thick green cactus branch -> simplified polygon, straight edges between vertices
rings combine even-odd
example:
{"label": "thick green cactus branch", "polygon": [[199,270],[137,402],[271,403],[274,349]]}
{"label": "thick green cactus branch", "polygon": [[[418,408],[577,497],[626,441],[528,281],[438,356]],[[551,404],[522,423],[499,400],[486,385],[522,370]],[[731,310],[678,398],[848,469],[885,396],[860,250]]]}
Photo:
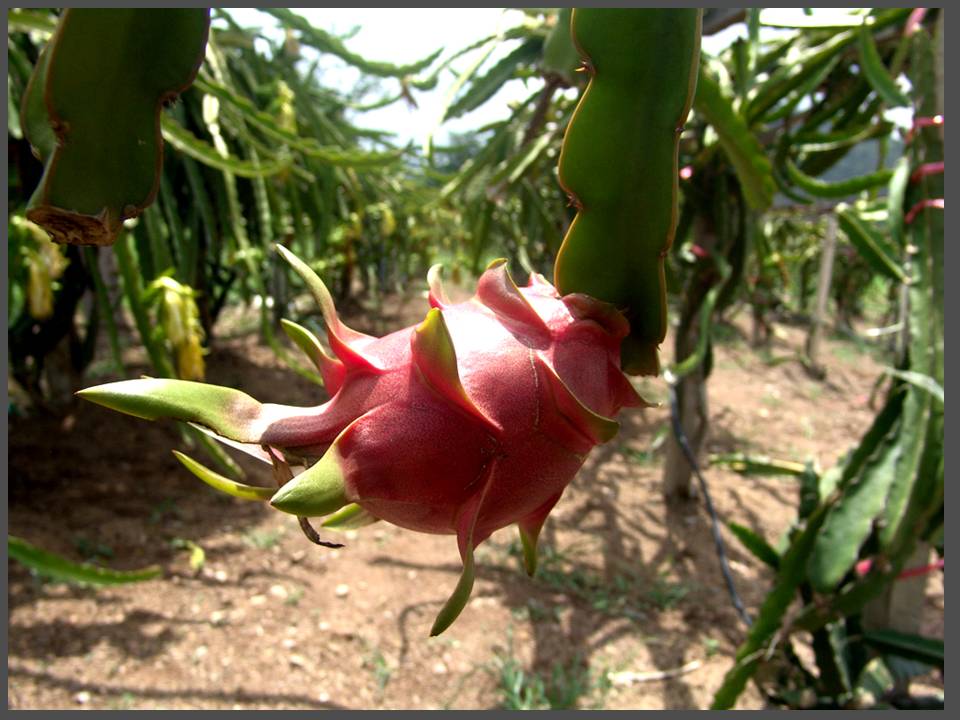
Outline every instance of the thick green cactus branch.
{"label": "thick green cactus branch", "polygon": [[663,257],[673,241],[677,219],[678,171],[677,164],[679,135],[692,103],[698,68],[701,11],[694,9],[577,9],[573,11],[571,32],[592,77],[567,130],[559,164],[560,181],[579,210],[560,249],[555,268],[556,284],[561,293],[582,292],[618,306],[630,321],[631,331],[621,347],[622,367],[630,374],[656,374],[660,371],[657,350],[667,331]]}
{"label": "thick green cactus branch", "polygon": [[45,162],[45,173],[28,207],[28,217],[48,231],[60,243],[112,245],[125,219],[135,217],[154,200],[158,190],[162,152],[160,121],[161,108],[192,82],[202,60],[209,24],[209,9],[66,9],[44,54],[45,61],[38,63],[24,105],[24,129],[38,157]]}

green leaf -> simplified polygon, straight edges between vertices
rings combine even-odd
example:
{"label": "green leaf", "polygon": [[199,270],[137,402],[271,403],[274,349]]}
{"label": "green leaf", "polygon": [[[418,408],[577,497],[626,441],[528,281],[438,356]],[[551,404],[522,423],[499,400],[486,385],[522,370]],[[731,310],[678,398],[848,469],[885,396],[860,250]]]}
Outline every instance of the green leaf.
{"label": "green leaf", "polygon": [[919,372],[904,370],[900,370],[893,368],[885,368],[884,372],[892,376],[903,380],[928,393],[938,400],[942,405],[944,402],[944,388],[934,378]]}
{"label": "green leaf", "polygon": [[727,526],[743,545],[749,551],[757,558],[773,569],[778,571],[780,564],[780,556],[769,543],[759,535],[743,525],[730,521]]}
{"label": "green leaf", "polygon": [[776,189],[770,164],[756,136],[751,132],[743,118],[734,110],[731,99],[723,96],[719,84],[701,65],[694,105],[695,110],[704,117],[717,132],[720,144],[734,168],[748,202],[753,210],[762,210],[769,207]]}
{"label": "green leaf", "polygon": [[934,667],[944,668],[945,651],[943,639],[925,637],[920,635],[903,633],[888,629],[863,630],[863,640],[883,653],[892,654],[922,662]]}
{"label": "green leaf", "polygon": [[[781,64],[760,87],[748,105],[745,114],[749,124],[753,124],[769,110],[850,45],[857,39],[856,30],[851,29],[832,34],[826,41],[803,52],[792,58],[790,62]],[[899,22],[908,16],[912,9],[897,8],[877,14],[872,27],[876,31]]]}
{"label": "green leaf", "polygon": [[[451,106],[460,90],[474,75],[495,50],[497,46],[496,42],[491,42],[483,52],[464,70],[458,75],[456,80],[444,95],[439,114],[435,126],[429,131],[423,145],[423,152],[429,159],[433,154],[433,135],[447,117]],[[494,40],[501,40],[502,36],[497,35]]]}
{"label": "green leaf", "polygon": [[711,323],[715,306],[724,286],[731,274],[730,266],[721,255],[717,254],[712,257],[720,275],[720,281],[711,287],[704,299],[699,312],[699,329],[696,347],[693,352],[678,363],[668,368],[664,373],[665,377],[671,384],[687,375],[699,366],[707,357],[710,349]]}
{"label": "green leaf", "polygon": [[190,540],[179,538],[174,538],[171,542],[171,546],[176,549],[182,549],[190,551],[189,564],[191,569],[195,572],[201,571],[206,561],[206,554],[202,546]]}
{"label": "green leaf", "polygon": [[[314,158],[331,165],[361,169],[387,166],[401,160],[405,151],[397,150],[382,152],[365,151],[358,148],[344,148],[322,145],[314,138],[304,138],[279,126],[271,115],[258,109],[252,102],[221,85],[203,80],[197,80],[195,86],[200,90],[230,104],[242,112],[243,119],[273,139],[280,142],[310,158]],[[201,149],[205,153],[214,152],[210,147]]]}
{"label": "green leaf", "polygon": [[[271,506],[283,512],[303,517],[318,517],[334,513],[350,503],[346,496],[345,474],[342,468],[342,458],[335,440],[322,458],[281,487],[272,497]],[[338,436],[338,440],[346,435],[354,425],[351,425]]]}
{"label": "green leaf", "polygon": [[905,195],[911,171],[909,157],[902,157],[897,163],[888,187],[887,208],[887,221],[889,233],[894,247],[904,248],[903,235],[903,227]]}
{"label": "green leaf", "polygon": [[56,29],[56,20],[50,13],[45,11],[20,8],[11,8],[8,12],[7,18],[8,26],[8,32],[36,32],[51,35]]}
{"label": "green leaf", "polygon": [[782,100],[816,74],[852,42],[855,36],[850,30],[836,34],[820,45],[809,49],[793,58],[790,63],[782,63],[759,88],[747,106],[744,113],[748,123],[752,125]]}
{"label": "green leaf", "polygon": [[806,472],[807,468],[806,464],[797,462],[775,459],[763,456],[749,456],[742,453],[730,453],[724,454],[716,453],[709,456],[710,465],[723,465],[739,473],[749,475],[761,475],[765,476],[776,475],[801,476]]}
{"label": "green leaf", "polygon": [[277,488],[269,488],[253,486],[234,481],[213,471],[183,453],[173,450],[173,454],[191,473],[213,488],[228,495],[242,499],[262,501],[268,501],[274,494]]}
{"label": "green leaf", "polygon": [[292,159],[288,158],[271,162],[253,162],[230,157],[224,157],[210,144],[198,138],[171,118],[164,116],[161,123],[163,137],[172,147],[190,157],[210,167],[242,177],[250,178],[270,176],[280,173],[290,166]]}
{"label": "green leaf", "polygon": [[797,589],[805,577],[805,565],[825,515],[825,506],[821,506],[808,520],[805,529],[796,536],[780,560],[780,567],[775,584],[762,605],[745,641],[737,651],[734,665],[727,673],[721,686],[716,692],[711,709],[731,709],[758,667],[764,652],[779,631],[788,608],[794,600]]}
{"label": "green leaf", "polygon": [[857,689],[869,693],[875,698],[882,698],[894,685],[894,679],[881,657],[876,657],[869,661],[861,672],[856,684]]}
{"label": "green leaf", "polygon": [[[327,354],[317,337],[306,328],[285,319],[281,319],[281,325],[287,335],[309,358],[321,374],[311,373],[310,380],[318,384],[325,385],[323,373],[338,362]],[[326,388],[331,395],[335,393],[335,388]]]}
{"label": "green leaf", "polygon": [[181,429],[185,435],[193,438],[207,455],[211,459],[224,471],[232,478],[242,479],[245,475],[243,470],[213,437],[199,426],[193,426],[188,423],[181,423]]}
{"label": "green leaf", "polygon": [[428,67],[438,58],[442,51],[442,47],[421,60],[405,65],[397,65],[389,63],[369,60],[348,50],[341,39],[313,25],[303,17],[286,8],[260,8],[261,11],[273,16],[285,27],[297,30],[300,34],[300,40],[322,52],[333,54],[353,66],[366,73],[380,77],[404,77],[417,74]]}
{"label": "green leaf", "polygon": [[801,189],[816,197],[827,198],[844,198],[860,192],[887,184],[892,179],[893,171],[885,169],[846,180],[834,182],[823,181],[805,174],[788,158],[785,163],[788,178]]}
{"label": "green leaf", "polygon": [[797,135],[790,147],[800,153],[809,153],[830,152],[841,149],[851,147],[872,138],[889,136],[893,128],[892,123],[884,122],[870,122],[862,126],[855,126],[827,133],[815,132],[807,132]]}
{"label": "green leaf", "polygon": [[870,27],[864,23],[859,29],[858,38],[860,66],[869,83],[889,107],[910,106],[910,100],[898,87],[884,65],[876,46]]}
{"label": "green leaf", "polygon": [[123,571],[113,570],[85,563],[74,563],[58,555],[41,549],[16,536],[8,535],[8,556],[16,560],[40,574],[61,581],[103,586],[125,584],[150,580],[161,576],[163,570],[156,566],[133,571]]}
{"label": "green leaf", "polygon": [[535,37],[526,41],[498,62],[484,75],[474,78],[465,92],[448,107],[443,117],[444,120],[456,118],[466,114],[479,107],[492,97],[508,81],[513,78],[518,68],[525,63],[531,63],[540,57],[544,39]]}
{"label": "green leaf", "polygon": [[832,697],[842,697],[851,691],[850,671],[844,651],[849,640],[846,633],[845,624],[841,622],[833,622],[813,633],[812,644],[816,660],[818,671],[820,691]]}
{"label": "green leaf", "polygon": [[808,463],[803,474],[799,478],[799,495],[798,518],[801,522],[813,513],[823,500],[828,499],[836,486],[842,472],[839,466],[832,467],[822,473],[818,473],[814,468],[812,463]]}
{"label": "green leaf", "polygon": [[858,557],[860,549],[872,530],[874,521],[882,513],[888,491],[894,479],[896,466],[902,451],[900,440],[900,425],[896,424],[865,463],[861,471],[843,489],[843,494],[830,509],[816,542],[808,564],[808,575],[813,588],[820,592],[830,592],[852,568]]}
{"label": "green leaf", "polygon": [[505,166],[491,177],[488,183],[490,187],[497,187],[503,184],[511,186],[521,179],[528,170],[555,140],[554,132],[545,132],[533,142],[528,145],[526,151],[517,153],[512,156]]}
{"label": "green leaf", "polygon": [[446,630],[460,614],[466,605],[471,595],[475,577],[475,565],[473,548],[469,547],[463,559],[463,570],[454,591],[445,603],[443,607],[436,617],[430,631],[430,637],[437,636]]}
{"label": "green leaf", "polygon": [[804,99],[813,94],[830,75],[840,60],[839,56],[833,56],[794,90],[790,94],[780,106],[763,115],[761,122],[768,125],[786,118],[793,116],[797,107]]}
{"label": "green leaf", "polygon": [[838,208],[837,215],[840,226],[852,244],[856,247],[860,254],[875,271],[899,283],[909,283],[909,279],[902,267],[881,243],[880,239],[851,210],[844,208]]}

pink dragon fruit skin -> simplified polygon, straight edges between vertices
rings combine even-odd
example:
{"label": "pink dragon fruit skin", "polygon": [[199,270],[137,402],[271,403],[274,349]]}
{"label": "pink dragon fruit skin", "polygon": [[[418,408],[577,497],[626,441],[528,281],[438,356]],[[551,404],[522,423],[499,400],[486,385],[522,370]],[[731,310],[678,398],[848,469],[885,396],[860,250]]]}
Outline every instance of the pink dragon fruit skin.
{"label": "pink dragon fruit skin", "polygon": [[[307,282],[323,311],[332,358],[321,351],[312,354],[332,399],[312,409],[260,404],[235,390],[224,390],[222,405],[205,412],[179,400],[170,400],[162,407],[133,413],[147,417],[172,416],[201,424],[228,440],[281,450],[285,460],[309,466],[281,487],[269,501],[275,508],[303,517],[348,512],[369,522],[377,519],[419,532],[456,534],[464,569],[459,585],[433,625],[432,635],[443,631],[462,610],[473,586],[473,549],[496,530],[516,522],[520,529],[528,573],[535,571],[536,539],[546,518],[594,446],[611,439],[619,428],[612,418],[622,407],[645,405],[619,368],[619,346],[629,329],[626,319],[611,306],[584,295],[560,296],[551,284],[535,273],[525,288],[515,286],[503,261],[494,262],[479,279],[476,294],[468,301],[452,305],[445,297],[435,269],[430,272],[430,309],[424,322],[377,339],[348,329],[338,318],[329,294],[311,269],[281,247],[281,254]],[[142,382],[179,383],[146,380],[117,383],[83,392],[92,400],[131,413],[118,396],[154,392],[130,386]]]}

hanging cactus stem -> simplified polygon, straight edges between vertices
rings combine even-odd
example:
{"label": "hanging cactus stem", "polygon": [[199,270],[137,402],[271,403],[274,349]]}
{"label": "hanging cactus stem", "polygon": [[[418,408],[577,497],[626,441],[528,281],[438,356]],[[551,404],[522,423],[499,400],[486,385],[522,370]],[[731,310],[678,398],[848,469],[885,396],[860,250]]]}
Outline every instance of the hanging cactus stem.
{"label": "hanging cactus stem", "polygon": [[161,116],[164,106],[191,84],[203,59],[209,25],[209,9],[164,8],[160,9],[68,8],[61,15],[57,28],[31,81],[24,115],[26,136],[45,165],[43,177],[27,208],[27,217],[45,229],[57,243],[113,245],[126,220],[135,217],[154,201],[159,188],[162,157]]}
{"label": "hanging cactus stem", "polygon": [[559,162],[559,179],[578,211],[564,239],[555,265],[555,281],[560,293],[581,292],[610,303],[624,312],[631,328],[622,345],[622,368],[629,374],[656,375],[659,371],[658,347],[667,333],[664,258],[672,243],[677,224],[678,154],[680,134],[692,103],[697,76],[702,11],[697,9],[635,9],[575,8],[572,17],[573,39],[582,56],[590,79],[567,129]]}

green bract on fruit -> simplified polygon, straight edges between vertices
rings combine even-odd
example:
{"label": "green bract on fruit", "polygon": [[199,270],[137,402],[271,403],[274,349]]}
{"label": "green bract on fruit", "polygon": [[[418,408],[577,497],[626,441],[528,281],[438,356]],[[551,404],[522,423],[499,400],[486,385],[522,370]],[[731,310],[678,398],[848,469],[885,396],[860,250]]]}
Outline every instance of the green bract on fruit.
{"label": "green bract on fruit", "polygon": [[[262,404],[238,390],[184,381],[144,379],[114,383],[81,391],[88,400],[147,419],[167,417],[193,422],[273,463],[282,486],[269,500],[275,508],[302,517],[332,516],[325,524],[355,526],[380,519],[419,532],[456,534],[464,568],[460,583],[433,625],[433,635],[448,627],[465,605],[473,584],[473,549],[493,532],[514,522],[519,526],[528,573],[535,569],[536,542],[541,526],[593,446],[611,439],[619,427],[612,417],[623,407],[644,404],[619,368],[619,347],[630,326],[616,308],[580,293],[561,297],[545,278],[534,274],[525,288],[516,287],[503,261],[494,262],[481,276],[473,299],[459,304],[448,303],[435,268],[429,273],[431,309],[422,323],[377,339],[352,330],[339,321],[329,293],[315,273],[282,247],[280,253],[304,279],[321,307],[332,357],[305,328],[288,323],[288,332],[318,365],[332,399],[314,408]],[[221,489],[251,498],[263,497],[186,459],[189,469]]]}

